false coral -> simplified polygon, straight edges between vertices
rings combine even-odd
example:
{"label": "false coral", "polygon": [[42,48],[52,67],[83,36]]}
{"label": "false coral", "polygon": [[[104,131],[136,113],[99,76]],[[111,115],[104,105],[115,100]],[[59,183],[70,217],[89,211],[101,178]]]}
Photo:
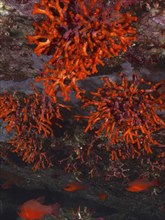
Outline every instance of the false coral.
{"label": "false coral", "polygon": [[[154,132],[164,128],[165,122],[158,116],[157,111],[161,111],[165,108],[164,99],[165,99],[165,95],[162,91],[165,82],[163,81],[159,82],[154,85],[139,78],[138,76],[134,75],[132,80],[130,83],[128,80],[122,73],[121,76],[121,82],[118,84],[112,81],[108,78],[104,78],[105,83],[103,88],[99,88],[97,92],[92,92],[92,98],[84,98],[85,103],[83,107],[91,106],[92,108],[89,116],[85,116],[88,120],[88,124],[84,132],[86,132],[95,128],[96,130],[95,132],[97,136],[101,136],[104,132],[110,143],[106,145],[106,149],[111,155],[111,159],[115,160],[119,158],[125,159],[131,156],[133,158],[141,156],[143,154],[148,154],[152,153],[151,145],[155,145],[160,146],[160,145],[157,141],[153,139],[152,135]],[[91,145],[88,149],[88,155],[90,154],[93,146]],[[145,89],[141,88],[143,85]]]}
{"label": "false coral", "polygon": [[80,96],[79,88],[76,84],[77,80],[85,79],[89,75],[96,73],[98,64],[104,65],[103,59],[118,56],[120,52],[125,52],[130,45],[136,40],[135,36],[136,32],[132,26],[132,22],[137,20],[137,18],[129,13],[120,13],[120,0],[114,7],[107,6],[103,0],[84,0],[86,1],[78,0],[41,0],[40,4],[34,4],[33,14],[41,14],[47,17],[39,24],[34,21],[35,32],[34,36],[29,35],[28,38],[29,42],[37,45],[34,51],[37,55],[46,54],[53,55],[45,66],[44,77],[38,77],[38,80],[43,80],[45,87],[45,91],[48,95],[53,96],[55,87],[56,88],[61,91],[65,99],[69,99],[68,92],[73,88],[77,93],[78,99]]}
{"label": "false coral", "polygon": [[52,121],[54,122],[54,125],[60,126],[58,122],[63,119],[62,118],[60,111],[60,109],[65,106],[61,104],[57,103],[56,104],[52,103],[50,98],[34,89],[34,94],[27,96],[21,95],[16,93],[13,95],[9,94],[5,94],[0,96],[0,108],[1,110],[0,115],[0,119],[3,119],[6,125],[6,132],[14,132],[12,138],[7,143],[11,144],[10,151],[15,153],[19,156],[21,156],[23,161],[30,164],[33,164],[33,170],[36,170],[40,168],[44,168],[47,166],[51,166],[52,164],[47,152],[48,151],[43,144],[45,139],[49,137],[53,136]]}

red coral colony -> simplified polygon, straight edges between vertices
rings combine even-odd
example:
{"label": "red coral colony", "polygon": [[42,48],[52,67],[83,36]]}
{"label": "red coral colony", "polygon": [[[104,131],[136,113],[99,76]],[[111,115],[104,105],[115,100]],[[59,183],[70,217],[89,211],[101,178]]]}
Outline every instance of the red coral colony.
{"label": "red coral colony", "polygon": [[[12,95],[7,93],[0,95],[0,117],[6,125],[6,132],[15,131],[12,137],[8,143],[10,144],[9,151],[15,153],[19,156],[27,163],[32,164],[34,170],[51,166],[55,163],[51,158],[50,147],[45,144],[45,140],[56,135],[53,129],[54,126],[61,126],[59,121],[63,119],[62,110],[65,109],[71,110],[66,105],[66,101],[70,100],[70,92],[74,91],[77,98],[81,100],[83,109],[89,109],[89,114],[86,116],[76,116],[75,123],[77,118],[82,121],[87,120],[87,125],[83,135],[84,138],[94,136],[80,145],[69,148],[63,148],[65,157],[58,161],[61,165],[65,164],[65,171],[77,171],[85,166],[91,177],[98,176],[104,173],[105,180],[112,177],[110,176],[124,177],[124,167],[128,160],[139,160],[141,164],[146,160],[151,162],[152,167],[162,169],[161,163],[163,159],[162,144],[157,141],[154,137],[155,133],[159,131],[165,127],[165,121],[157,114],[165,108],[164,80],[154,84],[144,81],[140,76],[134,74],[130,82],[124,73],[120,74],[120,82],[113,81],[107,77],[103,77],[104,85],[95,92],[88,94],[78,86],[78,82],[85,79],[98,72],[98,65],[104,66],[104,59],[116,57],[125,52],[136,40],[136,34],[135,25],[137,18],[133,13],[122,7],[122,1],[112,1],[108,4],[101,0],[40,0],[40,3],[34,3],[33,15],[40,15],[40,22],[34,21],[35,34],[27,36],[29,43],[35,45],[34,51],[38,56],[43,55],[49,55],[50,59],[44,64],[44,71],[42,75],[36,77],[36,82],[43,82],[44,88],[43,94],[33,87],[33,94],[27,96],[17,93]],[[65,101],[65,105],[59,102],[57,96],[57,92],[60,92]],[[155,161],[151,161],[150,155],[155,155]],[[2,151],[0,156],[5,156]]]}
{"label": "red coral colony", "polygon": [[[163,85],[163,82],[160,82],[146,89],[139,89],[139,84],[151,85],[135,75],[133,77],[132,82],[129,83],[127,78],[121,73],[121,83],[117,84],[108,78],[104,78],[105,82],[103,88],[99,88],[97,92],[92,92],[92,99],[85,98],[84,101],[85,103],[83,107],[91,106],[95,107],[93,111],[91,109],[88,119],[88,124],[85,130],[85,132],[92,129],[96,125],[98,125],[95,133],[99,136],[104,132],[106,137],[109,139],[109,145],[105,146],[107,151],[110,152],[111,158],[112,160],[116,160],[119,156],[123,159],[129,158],[131,156],[133,158],[137,156],[140,156],[145,153],[150,154],[152,153],[151,144],[154,145],[161,146],[158,142],[152,138],[152,133],[162,128],[165,126],[165,122],[157,115],[157,111],[162,109],[164,106],[163,102],[165,95],[158,92],[158,88]],[[119,143],[123,143],[122,148],[118,147]],[[90,154],[90,148],[87,153]],[[114,148],[111,146],[115,146]]]}
{"label": "red coral colony", "polygon": [[60,110],[64,105],[57,103],[56,104],[52,103],[50,98],[43,94],[37,91],[33,87],[34,94],[30,95],[27,97],[21,96],[16,93],[14,95],[6,94],[0,97],[0,110],[1,108],[0,118],[3,119],[6,124],[6,131],[9,132],[14,131],[14,135],[8,143],[12,145],[10,151],[16,153],[21,156],[23,161],[27,163],[33,164],[33,170],[36,170],[40,168],[44,168],[52,165],[49,157],[47,153],[49,149],[45,149],[43,145],[44,139],[53,136],[52,121],[58,126],[60,126],[59,122],[62,118]]}
{"label": "red coral colony", "polygon": [[66,101],[69,99],[68,94],[72,87],[77,93],[77,98],[80,98],[80,91],[76,84],[77,81],[97,72],[97,65],[99,64],[104,65],[103,58],[110,58],[114,56],[118,56],[122,51],[125,52],[130,45],[136,40],[135,29],[131,26],[132,22],[138,19],[128,13],[120,13],[120,4],[118,3],[113,7],[107,7],[102,0],[95,0],[85,1],[79,0],[61,1],[55,0],[50,1],[44,0],[39,4],[35,4],[33,14],[42,14],[46,16],[45,20],[43,20],[41,24],[34,23],[35,31],[35,36],[28,36],[29,42],[37,45],[34,51],[37,55],[46,54],[52,55],[45,67],[44,76],[36,79],[43,81],[45,88],[45,93],[56,98],[56,88],[61,91]]}

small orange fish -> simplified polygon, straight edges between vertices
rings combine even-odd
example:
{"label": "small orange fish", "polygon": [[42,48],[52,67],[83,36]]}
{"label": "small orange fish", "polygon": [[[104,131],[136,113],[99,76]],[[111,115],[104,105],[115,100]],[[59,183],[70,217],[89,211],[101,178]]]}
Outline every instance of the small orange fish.
{"label": "small orange fish", "polygon": [[7,190],[7,189],[11,188],[12,184],[10,181],[5,181],[1,186],[2,189]]}
{"label": "small orange fish", "polygon": [[153,186],[159,185],[158,184],[157,180],[149,181],[148,181],[145,179],[138,179],[136,180],[135,180],[128,184],[128,187],[126,189],[127,191],[134,192],[140,192],[145,190]]}
{"label": "small orange fish", "polygon": [[66,191],[70,192],[74,192],[78,190],[85,190],[87,187],[81,183],[77,182],[69,182],[64,189]]}
{"label": "small orange fish", "polygon": [[20,206],[20,212],[18,212],[19,217],[20,217],[24,220],[42,220],[45,215],[51,215],[58,216],[59,214],[59,205],[58,203],[51,205],[44,205],[40,203],[37,199],[32,199],[27,201]]}
{"label": "small orange fish", "polygon": [[104,192],[99,192],[98,195],[99,199],[103,201],[107,200],[108,199],[108,195]]}

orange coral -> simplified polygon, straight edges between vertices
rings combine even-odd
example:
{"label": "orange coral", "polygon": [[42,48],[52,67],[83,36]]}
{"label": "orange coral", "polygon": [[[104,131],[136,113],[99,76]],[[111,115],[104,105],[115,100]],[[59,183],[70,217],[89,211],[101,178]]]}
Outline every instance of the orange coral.
{"label": "orange coral", "polygon": [[29,42],[37,45],[34,51],[37,55],[46,54],[52,55],[46,66],[43,77],[39,77],[38,80],[44,80],[46,88],[46,93],[50,95],[54,94],[54,89],[58,88],[62,93],[65,99],[69,99],[68,93],[72,87],[77,93],[77,97],[80,97],[79,89],[76,84],[77,80],[83,79],[92,74],[96,73],[98,64],[104,65],[103,59],[117,56],[122,52],[127,50],[127,47],[131,45],[136,39],[135,35],[136,33],[135,29],[131,26],[132,22],[138,19],[128,13],[121,13],[119,3],[112,7],[106,6],[103,0],[91,0],[87,1],[77,0],[41,0],[40,4],[34,4],[33,14],[41,14],[46,16],[40,24],[34,22],[35,32],[34,36],[28,36]]}
{"label": "orange coral", "polygon": [[[121,83],[119,84],[116,83],[107,78],[104,77],[105,83],[103,88],[99,88],[96,93],[92,92],[92,99],[85,98],[84,101],[85,103],[83,107],[91,106],[95,109],[91,111],[88,117],[88,124],[85,131],[91,130],[94,128],[96,129],[96,133],[99,137],[103,131],[108,138],[109,143],[106,147],[107,151],[110,151],[112,160],[115,160],[119,157],[125,159],[131,156],[133,159],[135,156],[139,156],[144,153],[148,154],[152,153],[151,145],[155,145],[160,146],[160,145],[157,141],[153,139],[152,134],[156,131],[161,129],[165,127],[165,123],[157,114],[157,110],[163,110],[165,106],[164,102],[165,94],[159,91],[160,87],[164,86],[164,80],[154,85],[150,86],[150,83],[145,82],[143,79],[140,79],[136,76],[134,76],[132,82],[129,82],[127,78],[121,73]],[[146,89],[137,88],[143,85],[150,87]],[[89,155],[92,147],[92,146],[87,150]]]}
{"label": "orange coral", "polygon": [[55,125],[59,126],[58,121],[63,119],[60,113],[60,108],[65,106],[61,104],[52,104],[51,99],[43,94],[38,92],[34,88],[34,94],[30,95],[27,97],[15,93],[14,95],[9,94],[5,94],[0,96],[0,119],[3,119],[6,124],[6,131],[9,132],[13,131],[14,135],[11,140],[7,142],[13,146],[9,150],[16,153],[23,158],[21,159],[28,163],[33,164],[33,169],[35,170],[39,168],[52,165],[50,160],[47,154],[47,151],[43,145],[44,139],[53,135],[52,124],[52,120],[55,120]]}

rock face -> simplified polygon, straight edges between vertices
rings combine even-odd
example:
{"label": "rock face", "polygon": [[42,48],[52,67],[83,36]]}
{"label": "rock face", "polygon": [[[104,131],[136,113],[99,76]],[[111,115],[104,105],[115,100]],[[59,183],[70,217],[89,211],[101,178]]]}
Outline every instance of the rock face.
{"label": "rock face", "polygon": [[164,1],[159,0],[161,1],[147,3],[145,8],[146,12],[145,12],[140,16],[139,17],[139,21],[137,25],[137,40],[135,48],[131,49],[128,53],[127,56],[128,55],[127,59],[129,59],[135,65],[142,65],[144,68],[144,65],[150,68],[151,66],[155,66],[160,65],[164,66],[165,52],[165,26],[164,28],[165,16]]}
{"label": "rock face", "polygon": [[[83,174],[77,170],[72,173],[68,173],[64,172],[65,164],[59,168],[59,164],[51,169],[40,170],[35,173],[14,154],[9,153],[8,158],[1,156],[0,181],[3,189],[0,195],[0,215],[2,219],[9,220],[12,215],[12,220],[17,219],[17,213],[19,205],[27,200],[45,195],[47,202],[52,203],[56,202],[60,203],[62,210],[61,216],[59,220],[73,220],[73,216],[71,216],[71,209],[75,209],[79,206],[83,207],[86,206],[96,211],[91,219],[101,219],[108,220],[112,219],[116,220],[120,219],[149,220],[164,220],[164,191],[161,183],[158,192],[153,189],[139,193],[130,193],[125,190],[126,186],[131,179],[137,178],[140,174],[147,175],[151,178],[158,176],[164,184],[164,178],[160,169],[165,165],[161,164],[152,164],[150,159],[146,158],[142,161],[140,161],[141,165],[135,160],[131,162],[127,160],[126,168],[120,163],[121,173],[118,168],[112,166],[107,172],[111,173],[112,177],[107,181],[100,178],[89,179],[89,173]],[[33,52],[33,47],[27,44],[26,34],[33,34],[32,22],[35,18],[31,13],[34,2],[38,3],[38,0],[4,0],[0,4],[0,10],[1,16],[0,25],[1,51],[0,78],[0,95],[9,92],[13,95],[15,91],[28,95],[34,93],[29,84],[33,83],[37,89],[43,92],[43,87],[40,83],[36,83],[34,78],[42,73],[43,69],[43,63],[49,58],[45,56],[38,57]],[[138,38],[140,46],[132,48],[128,51],[131,55],[141,59],[145,56],[148,61],[151,56],[159,56],[161,62],[165,56],[164,47],[164,29],[165,17],[164,10],[158,7],[145,13],[138,25],[139,33]],[[110,78],[114,81],[118,81],[118,72],[123,71],[130,80],[134,72],[148,80],[154,82],[164,79],[165,73],[164,67],[156,67],[155,64],[150,67],[146,65],[137,66],[123,55],[119,61],[117,57],[114,63],[117,67],[114,72],[106,72],[105,69],[109,69],[107,64],[104,68],[100,67],[99,72],[96,76],[89,77],[85,80],[79,82],[79,86],[88,92],[94,91],[103,85],[101,77],[106,76]],[[77,114],[86,115],[90,112],[80,109],[81,102],[75,98],[74,92],[70,92],[71,101],[66,104],[72,105],[72,110],[69,114],[64,111],[64,116],[63,129],[57,131],[57,136],[46,142],[51,145],[52,149],[56,145],[60,148],[71,148],[77,145],[77,149],[90,144],[94,134],[89,135],[84,134],[82,126],[75,123],[72,116]],[[12,137],[13,133],[5,133],[5,123],[0,119],[0,157],[3,150],[11,147],[6,143]],[[88,185],[88,189],[83,191],[78,191],[74,193],[65,192],[63,189],[68,182],[77,180]],[[108,199],[104,201],[100,201],[98,194],[101,190],[108,195]],[[164,143],[164,136],[163,132],[155,135]],[[61,93],[57,97],[62,101]],[[156,170],[150,173],[151,168]],[[115,177],[121,176],[118,174],[122,174],[120,179]],[[82,220],[90,220],[87,217]],[[122,173],[124,168],[127,172]],[[83,170],[86,171],[82,163]]]}

